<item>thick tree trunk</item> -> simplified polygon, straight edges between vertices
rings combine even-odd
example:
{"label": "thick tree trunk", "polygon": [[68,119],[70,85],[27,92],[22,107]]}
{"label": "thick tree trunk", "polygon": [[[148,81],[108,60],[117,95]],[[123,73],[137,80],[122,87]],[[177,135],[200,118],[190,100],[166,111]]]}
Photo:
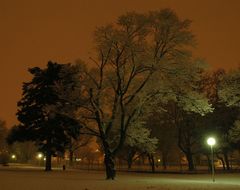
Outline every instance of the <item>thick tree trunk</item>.
{"label": "thick tree trunk", "polygon": [[106,173],[106,178],[107,180],[112,179],[113,181],[116,175],[115,165],[114,161],[114,157],[109,147],[108,143],[105,139],[101,139],[103,140],[104,153],[105,153],[104,157],[104,161]]}
{"label": "thick tree trunk", "polygon": [[178,129],[178,146],[182,151],[185,155],[187,159],[188,163],[188,170],[191,171],[195,170],[193,159],[193,154],[191,150],[190,142],[189,138],[184,141],[188,141],[184,143],[186,144],[185,145],[181,145],[183,144],[182,141],[182,130],[180,126]]}
{"label": "thick tree trunk", "polygon": [[51,149],[51,139],[50,137],[47,141],[46,148],[46,160],[45,167],[45,171],[51,171],[52,170],[51,165],[51,158],[52,154]]}
{"label": "thick tree trunk", "polygon": [[155,173],[155,163],[153,154],[148,154],[148,157],[149,163],[151,166],[152,173]]}
{"label": "thick tree trunk", "polygon": [[230,166],[227,152],[224,152],[223,156],[224,154],[224,158],[226,165],[226,169],[229,170],[230,170]]}
{"label": "thick tree trunk", "polygon": [[194,171],[195,169],[194,162],[193,161],[193,157],[191,152],[187,152],[186,155],[186,156],[188,163],[188,170],[190,171]]}
{"label": "thick tree trunk", "polygon": [[216,155],[218,159],[220,159],[221,162],[223,166],[223,170],[226,170],[225,163],[224,159],[220,156],[217,154]]}
{"label": "thick tree trunk", "polygon": [[132,166],[132,158],[130,157],[129,156],[127,162],[128,166],[128,170],[130,170]]}
{"label": "thick tree trunk", "polygon": [[220,158],[221,161],[223,166],[223,170],[227,170],[226,169],[225,163],[223,158]]}
{"label": "thick tree trunk", "polygon": [[46,157],[45,171],[51,171],[52,170],[51,165],[51,155],[52,157],[51,152],[50,150],[47,150]]}
{"label": "thick tree trunk", "polygon": [[110,179],[114,180],[116,173],[115,168],[114,159],[110,151],[111,150],[105,150],[105,155],[104,160],[106,172],[106,179]]}
{"label": "thick tree trunk", "polygon": [[71,149],[69,152],[69,162],[70,166],[73,166],[73,159],[74,153]]}
{"label": "thick tree trunk", "polygon": [[136,152],[136,151],[130,149],[128,152],[127,159],[128,169],[131,169],[133,161],[133,157],[135,156]]}

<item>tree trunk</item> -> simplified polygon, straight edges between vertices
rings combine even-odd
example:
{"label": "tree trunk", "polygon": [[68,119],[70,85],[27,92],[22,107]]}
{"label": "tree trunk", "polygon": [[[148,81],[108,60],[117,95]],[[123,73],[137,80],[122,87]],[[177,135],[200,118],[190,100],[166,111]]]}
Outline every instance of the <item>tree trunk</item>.
{"label": "tree trunk", "polygon": [[191,150],[190,141],[190,139],[189,138],[185,139],[186,143],[185,141],[185,145],[183,145],[182,140],[182,128],[180,127],[178,127],[178,146],[182,151],[185,155],[187,159],[188,163],[188,169],[189,171],[193,171],[195,169],[193,161],[193,156],[192,158],[193,154]]}
{"label": "tree trunk", "polygon": [[46,158],[45,171],[51,171],[52,170],[51,165],[51,152],[52,151],[48,150],[47,149]]}
{"label": "tree trunk", "polygon": [[114,161],[114,157],[109,147],[108,142],[104,139],[103,138],[104,154],[105,152],[104,161],[106,173],[106,177],[107,181],[109,179],[115,180],[114,179],[116,175],[115,165]]}
{"label": "tree trunk", "polygon": [[149,165],[150,164],[151,165],[152,173],[155,173],[155,163],[153,154],[148,154]]}
{"label": "tree trunk", "polygon": [[132,165],[132,158],[130,157],[128,157],[127,162],[128,166],[128,170],[130,170]]}
{"label": "tree trunk", "polygon": [[187,153],[186,151],[186,156],[188,163],[188,167],[189,171],[194,171],[195,169],[194,163],[193,160],[192,154],[189,150]]}
{"label": "tree trunk", "polygon": [[216,155],[218,159],[220,159],[223,166],[223,170],[226,170],[225,163],[224,159],[220,156],[217,154]]}
{"label": "tree trunk", "polygon": [[49,138],[47,139],[46,150],[46,160],[45,167],[45,171],[51,171],[52,170],[51,165],[51,158],[52,154],[51,149],[51,138]]}
{"label": "tree trunk", "polygon": [[130,148],[130,150],[128,152],[127,159],[128,169],[132,169],[131,168],[133,161],[133,157],[135,156],[136,152],[137,151],[135,151]]}
{"label": "tree trunk", "polygon": [[106,175],[106,179],[110,179],[114,180],[116,173],[115,168],[114,159],[110,151],[106,151],[108,152],[105,151],[104,164],[105,162]]}
{"label": "tree trunk", "polygon": [[70,166],[73,166],[73,158],[74,154],[73,150],[69,150],[69,162]]}
{"label": "tree trunk", "polygon": [[229,170],[230,170],[230,166],[227,152],[224,152],[223,156],[224,154],[224,158],[226,165],[226,169]]}

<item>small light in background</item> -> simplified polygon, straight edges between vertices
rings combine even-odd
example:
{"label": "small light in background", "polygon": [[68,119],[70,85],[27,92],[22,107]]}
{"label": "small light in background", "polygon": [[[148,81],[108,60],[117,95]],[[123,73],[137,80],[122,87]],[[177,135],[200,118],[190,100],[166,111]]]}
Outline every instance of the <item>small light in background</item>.
{"label": "small light in background", "polygon": [[16,155],[13,154],[11,157],[12,159],[16,159]]}
{"label": "small light in background", "polygon": [[76,158],[77,163],[78,162],[83,160],[80,158]]}
{"label": "small light in background", "polygon": [[38,159],[41,159],[43,156],[43,154],[39,153],[37,156]]}

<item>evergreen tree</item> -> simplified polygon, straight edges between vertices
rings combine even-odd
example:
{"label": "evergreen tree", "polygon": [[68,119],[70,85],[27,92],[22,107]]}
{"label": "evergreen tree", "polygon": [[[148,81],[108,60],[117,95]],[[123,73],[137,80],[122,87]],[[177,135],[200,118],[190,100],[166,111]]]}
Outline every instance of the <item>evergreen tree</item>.
{"label": "evergreen tree", "polygon": [[70,140],[71,137],[77,138],[79,132],[80,126],[72,114],[73,112],[73,108],[67,98],[67,94],[71,94],[78,85],[72,78],[79,74],[76,69],[72,69],[73,66],[69,64],[61,64],[49,62],[47,68],[43,69],[36,67],[29,69],[29,71],[33,76],[32,80],[23,84],[23,97],[18,103],[17,117],[21,124],[12,129],[7,141],[11,143],[15,141],[33,141],[38,145],[39,149],[45,153],[46,157],[45,171],[51,171],[51,156],[59,153],[63,153]]}

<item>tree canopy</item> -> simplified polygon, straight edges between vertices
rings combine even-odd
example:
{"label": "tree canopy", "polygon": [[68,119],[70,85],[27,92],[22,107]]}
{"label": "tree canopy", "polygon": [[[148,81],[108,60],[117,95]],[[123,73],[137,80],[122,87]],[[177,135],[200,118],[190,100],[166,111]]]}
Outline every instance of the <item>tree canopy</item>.
{"label": "tree canopy", "polygon": [[[76,137],[79,132],[80,126],[76,119],[71,114],[71,103],[66,98],[68,92],[64,91],[63,89],[70,88],[74,89],[78,84],[74,82],[73,78],[77,73],[76,71],[71,69],[72,65],[68,64],[61,64],[50,62],[48,62],[47,67],[43,69],[36,67],[29,69],[29,71],[33,77],[31,81],[23,83],[23,97],[18,103],[18,109],[17,116],[20,124],[12,129],[11,133],[8,138],[9,143],[16,141],[34,141],[38,145],[39,149],[45,153],[46,157],[46,170],[51,170],[51,155],[64,152],[66,146],[69,142],[71,137]],[[66,74],[66,70],[70,71]],[[64,88],[60,87],[64,85]]]}

